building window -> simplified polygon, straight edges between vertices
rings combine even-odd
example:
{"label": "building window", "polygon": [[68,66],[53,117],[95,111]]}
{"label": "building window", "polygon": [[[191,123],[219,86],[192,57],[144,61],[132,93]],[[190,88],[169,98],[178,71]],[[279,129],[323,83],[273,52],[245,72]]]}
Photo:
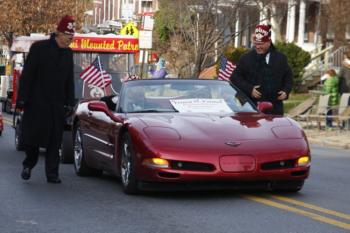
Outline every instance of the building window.
{"label": "building window", "polygon": [[142,12],[148,12],[152,11],[152,2],[150,2],[142,1],[141,4]]}

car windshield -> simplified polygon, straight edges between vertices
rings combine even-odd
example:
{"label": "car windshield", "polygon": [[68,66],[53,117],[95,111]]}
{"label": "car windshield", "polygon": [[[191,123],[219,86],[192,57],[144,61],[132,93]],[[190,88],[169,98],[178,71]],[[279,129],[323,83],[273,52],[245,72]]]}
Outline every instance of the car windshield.
{"label": "car windshield", "polygon": [[257,112],[256,108],[254,107],[245,95],[227,82],[215,80],[189,80],[167,79],[161,80],[138,80],[125,82],[122,89],[119,106],[115,111],[127,113],[156,112],[205,113],[225,113],[248,112]]}

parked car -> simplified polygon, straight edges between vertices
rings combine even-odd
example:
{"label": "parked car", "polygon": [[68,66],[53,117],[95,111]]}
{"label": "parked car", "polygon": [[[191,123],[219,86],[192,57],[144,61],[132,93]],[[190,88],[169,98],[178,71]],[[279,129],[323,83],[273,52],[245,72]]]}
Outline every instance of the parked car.
{"label": "parked car", "polygon": [[269,102],[260,102],[257,109],[245,95],[226,81],[209,80],[163,79],[161,80],[135,80],[124,82],[119,96],[113,96],[97,100],[81,101],[76,108],[73,121],[74,153],[74,166],[77,175],[82,176],[101,173],[106,171],[120,177],[124,191],[128,194],[136,193],[142,190],[176,189],[247,188],[257,188],[278,190],[299,191],[309,174],[311,157],[307,139],[301,127],[293,120],[285,117],[269,115],[262,113],[273,106]]}

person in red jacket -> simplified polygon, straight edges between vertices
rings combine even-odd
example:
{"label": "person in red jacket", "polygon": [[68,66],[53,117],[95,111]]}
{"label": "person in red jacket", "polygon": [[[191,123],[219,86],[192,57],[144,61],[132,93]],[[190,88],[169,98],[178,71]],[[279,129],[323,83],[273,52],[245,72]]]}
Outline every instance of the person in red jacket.
{"label": "person in red jacket", "polygon": [[48,40],[38,41],[31,46],[28,56],[25,62],[20,80],[17,103],[17,108],[23,109],[22,128],[22,138],[26,156],[23,162],[23,169],[21,175],[22,179],[27,180],[31,178],[31,171],[38,161],[39,151],[39,147],[46,148],[46,152],[45,165],[47,182],[52,183],[62,183],[58,173],[59,167],[59,153],[64,127],[65,109],[74,107],[74,95],[73,53],[69,46],[71,44],[75,30],[75,20],[70,16],[65,16],[59,21],[56,32]]}

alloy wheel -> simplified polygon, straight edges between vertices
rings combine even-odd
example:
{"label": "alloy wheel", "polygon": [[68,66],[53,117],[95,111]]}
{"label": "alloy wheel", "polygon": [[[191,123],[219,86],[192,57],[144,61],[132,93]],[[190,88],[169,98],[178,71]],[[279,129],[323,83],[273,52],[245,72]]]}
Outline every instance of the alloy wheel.
{"label": "alloy wheel", "polygon": [[124,186],[126,186],[128,185],[130,180],[131,166],[131,156],[130,145],[126,142],[123,143],[123,148],[121,158],[121,176]]}
{"label": "alloy wheel", "polygon": [[81,130],[77,129],[75,137],[74,150],[74,163],[77,170],[79,170],[80,169],[83,155],[82,144],[81,136],[80,131]]}

